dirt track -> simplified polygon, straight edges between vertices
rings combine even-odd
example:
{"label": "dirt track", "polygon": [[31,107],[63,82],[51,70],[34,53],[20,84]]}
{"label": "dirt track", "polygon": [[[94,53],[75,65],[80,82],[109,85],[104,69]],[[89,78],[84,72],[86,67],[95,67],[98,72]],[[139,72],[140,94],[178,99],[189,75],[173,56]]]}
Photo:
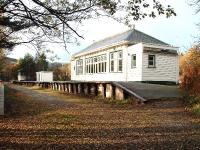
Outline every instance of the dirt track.
{"label": "dirt track", "polygon": [[199,118],[186,112],[180,100],[157,101],[140,106],[133,106],[129,105],[121,106],[114,104],[107,104],[89,99],[55,93],[49,91],[35,90],[17,86],[10,85],[11,89],[7,89],[6,104],[6,115],[4,118],[0,118],[0,149],[12,148],[13,149],[200,149],[200,116]]}

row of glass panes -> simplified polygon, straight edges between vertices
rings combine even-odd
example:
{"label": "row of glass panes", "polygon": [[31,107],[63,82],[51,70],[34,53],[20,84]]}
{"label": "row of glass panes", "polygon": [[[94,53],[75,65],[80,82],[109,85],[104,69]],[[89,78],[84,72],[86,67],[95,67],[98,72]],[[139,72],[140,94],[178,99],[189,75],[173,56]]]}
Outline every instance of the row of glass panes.
{"label": "row of glass panes", "polygon": [[99,56],[88,58],[86,58],[86,64],[98,62],[105,61],[107,60],[106,54],[104,54]]}
{"label": "row of glass panes", "polygon": [[102,73],[106,72],[106,67],[107,63],[105,62],[99,62],[101,63],[93,64],[86,65],[86,70],[85,68],[86,72],[86,73],[90,74],[97,73]]}
{"label": "row of glass panes", "polygon": [[86,73],[90,74],[97,73],[102,73],[106,72],[106,63],[107,59],[106,54],[102,54],[104,55],[100,55],[95,57],[87,58],[86,61],[86,67],[85,69]]}

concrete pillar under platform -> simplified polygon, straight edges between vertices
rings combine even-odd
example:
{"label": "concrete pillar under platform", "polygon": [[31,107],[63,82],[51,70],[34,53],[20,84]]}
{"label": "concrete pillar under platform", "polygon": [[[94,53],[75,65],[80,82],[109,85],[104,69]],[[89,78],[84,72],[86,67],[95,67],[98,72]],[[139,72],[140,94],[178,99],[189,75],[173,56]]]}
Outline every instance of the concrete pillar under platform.
{"label": "concrete pillar under platform", "polygon": [[119,88],[120,87],[115,87],[115,99],[118,100],[123,100],[124,98],[124,93],[123,89]]}
{"label": "concrete pillar under platform", "polygon": [[68,92],[71,93],[72,93],[72,85],[70,84],[68,84]]}
{"label": "concrete pillar under platform", "polygon": [[51,88],[53,91],[53,83],[50,83]]}
{"label": "concrete pillar under platform", "polygon": [[52,83],[53,89],[54,91],[55,89],[55,83]]}
{"label": "concrete pillar under platform", "polygon": [[60,91],[64,91],[64,87],[63,83],[60,83]]}
{"label": "concrete pillar under platform", "polygon": [[63,92],[67,91],[66,90],[66,87],[64,83],[63,84]]}
{"label": "concrete pillar under platform", "polygon": [[58,86],[56,82],[55,84],[55,90],[57,91],[58,90]]}
{"label": "concrete pillar under platform", "polygon": [[82,85],[83,84],[78,84],[78,94],[81,94],[83,92]]}
{"label": "concrete pillar under platform", "polygon": [[90,94],[94,96],[96,96],[97,90],[96,92],[97,89],[95,84],[91,84],[90,89]]}
{"label": "concrete pillar under platform", "polygon": [[64,82],[62,85],[63,88],[62,91],[65,92],[65,87],[66,89]]}
{"label": "concrete pillar under platform", "polygon": [[68,84],[64,84],[65,86],[65,92],[68,93],[69,93],[68,86]]}
{"label": "concrete pillar under platform", "polygon": [[58,83],[58,90],[61,91],[62,89],[61,90],[61,85],[62,84]]}
{"label": "concrete pillar under platform", "polygon": [[85,88],[83,90],[85,95],[88,95],[89,93],[89,87],[87,83],[85,83],[83,87]]}
{"label": "concrete pillar under platform", "polygon": [[113,86],[110,84],[106,84],[106,98],[113,98]]}
{"label": "concrete pillar under platform", "polygon": [[100,96],[104,98],[105,98],[105,89],[103,84],[99,84],[97,85],[98,89],[98,96]]}
{"label": "concrete pillar under platform", "polygon": [[77,94],[77,84],[73,84],[73,93],[76,94]]}

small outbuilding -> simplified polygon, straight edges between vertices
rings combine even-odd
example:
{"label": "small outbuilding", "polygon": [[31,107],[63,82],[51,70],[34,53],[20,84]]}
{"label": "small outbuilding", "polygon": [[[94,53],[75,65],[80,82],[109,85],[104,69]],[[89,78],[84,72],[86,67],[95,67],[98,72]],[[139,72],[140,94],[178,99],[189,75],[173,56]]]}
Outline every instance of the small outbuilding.
{"label": "small outbuilding", "polygon": [[36,72],[36,81],[43,82],[52,82],[53,80],[53,72],[51,71],[39,71],[41,72]]}
{"label": "small outbuilding", "polygon": [[24,81],[28,78],[24,75],[22,75],[24,74],[20,72],[22,71],[18,71],[18,81]]}

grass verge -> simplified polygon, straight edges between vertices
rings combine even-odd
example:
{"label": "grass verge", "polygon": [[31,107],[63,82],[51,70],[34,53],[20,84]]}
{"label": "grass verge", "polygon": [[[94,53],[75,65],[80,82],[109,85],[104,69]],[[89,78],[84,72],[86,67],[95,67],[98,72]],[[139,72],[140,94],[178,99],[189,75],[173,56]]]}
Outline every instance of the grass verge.
{"label": "grass verge", "polygon": [[200,97],[195,95],[193,95],[186,98],[186,103],[188,104],[189,110],[195,113],[195,114],[200,116]]}

